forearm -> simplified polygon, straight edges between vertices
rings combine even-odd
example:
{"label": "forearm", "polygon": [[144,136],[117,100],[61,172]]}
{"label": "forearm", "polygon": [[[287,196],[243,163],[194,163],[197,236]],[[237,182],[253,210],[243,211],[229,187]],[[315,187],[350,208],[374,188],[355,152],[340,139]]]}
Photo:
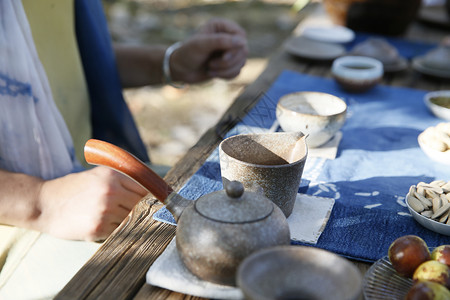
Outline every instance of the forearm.
{"label": "forearm", "polygon": [[39,201],[39,195],[43,180],[39,178],[20,173],[13,173],[0,169],[0,223],[10,225],[39,230],[39,218],[41,214],[41,209]]}
{"label": "forearm", "polygon": [[162,66],[164,55],[166,48],[165,46],[150,46],[146,47],[138,46],[130,46],[114,45],[118,69],[123,88],[129,88],[162,83],[163,74],[162,71]]}

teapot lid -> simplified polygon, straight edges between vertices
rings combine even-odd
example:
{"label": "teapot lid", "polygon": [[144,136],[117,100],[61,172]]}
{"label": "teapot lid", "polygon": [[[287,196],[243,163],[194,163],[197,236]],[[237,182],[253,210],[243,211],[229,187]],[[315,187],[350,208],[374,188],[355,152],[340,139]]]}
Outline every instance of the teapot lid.
{"label": "teapot lid", "polygon": [[257,221],[265,218],[271,214],[274,208],[272,202],[263,195],[256,192],[246,191],[245,192],[242,183],[236,181],[232,181],[226,184],[225,190],[214,192],[201,197],[195,203],[195,208],[199,214],[205,217],[216,221],[228,223],[244,223]]}

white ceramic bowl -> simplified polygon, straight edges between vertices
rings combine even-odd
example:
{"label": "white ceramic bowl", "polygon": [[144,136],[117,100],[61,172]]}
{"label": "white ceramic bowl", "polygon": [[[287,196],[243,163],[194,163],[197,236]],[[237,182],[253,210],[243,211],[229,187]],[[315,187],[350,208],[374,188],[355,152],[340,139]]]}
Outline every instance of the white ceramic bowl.
{"label": "white ceramic bowl", "polygon": [[424,142],[424,134],[426,134],[426,132],[425,131],[418,135],[418,143],[422,151],[432,160],[446,165],[450,165],[450,152],[442,152],[435,149],[431,147]]}
{"label": "white ceramic bowl", "polygon": [[406,202],[405,200],[408,209],[415,220],[420,224],[426,228],[432,231],[445,235],[450,236],[450,225],[445,224],[426,217],[420,214],[413,209],[408,202],[408,198],[409,192],[406,197]]}
{"label": "white ceramic bowl", "polygon": [[353,300],[360,299],[362,288],[362,276],[358,269],[350,261],[331,252],[317,248],[302,246],[278,246],[262,249],[252,254],[239,265],[237,276],[237,283],[245,295],[246,299],[255,300],[284,299],[344,299]]}
{"label": "white ceramic bowl", "polygon": [[445,102],[449,107],[450,105],[450,90],[445,90],[441,91],[436,91],[427,93],[424,97],[424,101],[429,110],[437,117],[445,120],[449,120],[450,122],[450,108],[448,108],[444,106],[436,104],[434,99],[441,97],[442,98],[446,98]]}
{"label": "white ceramic bowl", "polygon": [[319,147],[328,141],[341,129],[345,122],[346,117],[347,105],[342,99],[330,94],[318,92],[296,92],[281,97],[276,108],[276,115],[282,129],[287,132],[299,131],[309,136],[306,139],[308,147],[312,148]]}
{"label": "white ceramic bowl", "polygon": [[380,61],[373,58],[361,56],[344,56],[334,60],[332,66],[332,74],[335,79],[342,87],[344,89],[351,92],[363,92],[372,88],[380,81],[384,74],[383,65]]}

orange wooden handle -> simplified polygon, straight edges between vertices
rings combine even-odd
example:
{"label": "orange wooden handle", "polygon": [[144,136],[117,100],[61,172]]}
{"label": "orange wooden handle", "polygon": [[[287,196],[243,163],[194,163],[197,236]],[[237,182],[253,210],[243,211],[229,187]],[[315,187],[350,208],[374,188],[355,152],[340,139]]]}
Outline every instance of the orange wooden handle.
{"label": "orange wooden handle", "polygon": [[157,199],[164,203],[168,196],[173,190],[164,180],[139,159],[125,150],[119,147],[107,142],[94,139],[91,139],[86,142],[84,149],[85,158],[88,163],[94,165],[100,165],[109,167],[130,177],[152,193]]}

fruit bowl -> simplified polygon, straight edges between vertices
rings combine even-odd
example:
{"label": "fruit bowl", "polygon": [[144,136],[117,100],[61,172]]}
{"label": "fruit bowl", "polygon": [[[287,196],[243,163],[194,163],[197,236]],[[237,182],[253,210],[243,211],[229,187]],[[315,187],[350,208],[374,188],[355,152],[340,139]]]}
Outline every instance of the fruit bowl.
{"label": "fruit bowl", "polygon": [[[390,244],[387,255],[375,262],[366,273],[363,280],[363,293],[366,300],[385,299],[411,300],[416,299],[450,299],[450,245],[446,244],[442,244],[437,247],[428,247],[427,243],[420,237],[416,235],[405,235],[397,238]],[[414,189],[409,189],[414,193]]]}
{"label": "fruit bowl", "polygon": [[412,285],[412,279],[398,275],[389,260],[387,256],[385,256],[373,264],[366,273],[363,280],[363,293],[366,300],[376,300],[393,299],[403,300]]}

